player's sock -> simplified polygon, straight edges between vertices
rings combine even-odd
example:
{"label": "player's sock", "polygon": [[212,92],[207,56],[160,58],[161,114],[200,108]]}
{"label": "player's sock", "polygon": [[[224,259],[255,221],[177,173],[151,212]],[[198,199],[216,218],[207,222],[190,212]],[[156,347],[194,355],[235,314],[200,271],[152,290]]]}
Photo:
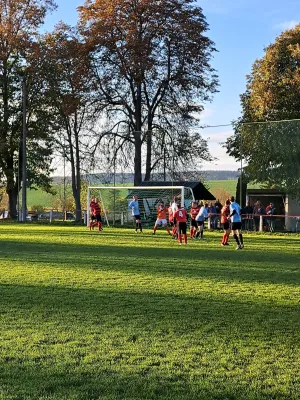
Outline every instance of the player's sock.
{"label": "player's sock", "polygon": [[142,224],[141,223],[137,224],[139,225],[140,232],[142,232]]}
{"label": "player's sock", "polygon": [[185,244],[186,242],[187,244],[187,234],[183,234]]}
{"label": "player's sock", "polygon": [[200,232],[199,230],[198,232],[197,232],[195,237],[198,238],[199,238]]}
{"label": "player's sock", "polygon": [[242,246],[243,244],[243,237],[241,233],[239,235],[239,239]]}
{"label": "player's sock", "polygon": [[240,244],[238,236],[235,234],[233,236],[236,241],[237,245],[240,246]]}
{"label": "player's sock", "polygon": [[181,234],[178,234],[178,239],[179,243],[182,243],[182,238]]}
{"label": "player's sock", "polygon": [[190,238],[194,237],[193,236],[193,234],[194,230],[192,226],[190,229]]}
{"label": "player's sock", "polygon": [[137,222],[136,225],[136,233],[138,230],[139,224]]}
{"label": "player's sock", "polygon": [[203,238],[203,229],[201,232],[201,238]]}
{"label": "player's sock", "polygon": [[155,224],[153,231],[153,233],[154,235],[157,229],[157,226]]}
{"label": "player's sock", "polygon": [[227,234],[226,235],[225,243],[229,243],[228,242],[230,236],[231,235]]}
{"label": "player's sock", "polygon": [[226,239],[227,237],[226,233],[225,233],[222,238],[222,242],[220,243],[225,244],[226,243]]}

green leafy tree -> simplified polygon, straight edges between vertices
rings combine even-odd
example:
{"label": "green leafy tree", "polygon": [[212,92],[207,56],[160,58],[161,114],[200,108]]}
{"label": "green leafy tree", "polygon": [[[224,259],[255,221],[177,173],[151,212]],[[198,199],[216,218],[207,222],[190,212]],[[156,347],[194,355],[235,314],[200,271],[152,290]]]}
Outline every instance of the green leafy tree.
{"label": "green leafy tree", "polygon": [[300,115],[300,24],[293,29],[283,32],[274,43],[266,48],[264,57],[254,63],[251,74],[247,77],[247,91],[241,96],[242,116],[234,127],[235,134],[228,139],[225,145],[229,154],[238,160],[242,157],[244,161],[246,174],[251,181],[263,183],[271,187],[281,188],[300,198],[300,124],[298,120]]}
{"label": "green leafy tree", "polygon": [[43,97],[43,84],[39,68],[39,49],[36,42],[39,28],[43,22],[47,11],[54,9],[54,4],[52,0],[0,0],[0,15],[1,19],[0,30],[0,171],[1,177],[5,184],[9,200],[8,204],[9,212],[12,217],[16,217],[16,210],[17,198],[20,186],[18,177],[22,177],[22,159],[19,158],[21,141],[20,140],[22,129],[22,85],[25,78],[27,89],[27,118],[28,138],[27,142],[28,158],[27,162],[28,172],[28,186],[38,185],[50,190],[49,168],[51,157],[51,147],[48,139],[49,123],[49,111]]}

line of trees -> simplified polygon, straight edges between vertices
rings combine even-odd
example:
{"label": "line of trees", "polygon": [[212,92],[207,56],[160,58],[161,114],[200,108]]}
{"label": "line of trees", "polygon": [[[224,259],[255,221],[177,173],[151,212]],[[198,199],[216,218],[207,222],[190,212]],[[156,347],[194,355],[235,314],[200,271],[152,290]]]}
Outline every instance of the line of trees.
{"label": "line of trees", "polygon": [[77,219],[81,219],[81,177],[83,172],[98,167],[107,168],[132,168],[134,172],[134,184],[139,185],[142,180],[142,170],[146,171],[144,180],[150,180],[153,172],[164,169],[168,171],[197,169],[202,160],[212,160],[206,142],[198,132],[199,119],[204,103],[210,101],[218,86],[217,76],[210,64],[215,48],[214,43],[207,37],[208,25],[200,7],[191,0],[129,0],[88,0],[78,9],[79,17],[77,27],[69,27],[61,21],[52,32],[42,35],[38,31],[43,24],[46,14],[56,8],[54,0],[0,0],[0,178],[9,198],[9,212],[12,217],[16,217],[18,192],[21,188],[22,164],[20,148],[22,127],[22,83],[25,78],[27,90],[27,150],[28,187],[40,187],[51,192],[51,163],[55,154],[60,153],[70,163],[72,179],[72,190],[76,205]]}

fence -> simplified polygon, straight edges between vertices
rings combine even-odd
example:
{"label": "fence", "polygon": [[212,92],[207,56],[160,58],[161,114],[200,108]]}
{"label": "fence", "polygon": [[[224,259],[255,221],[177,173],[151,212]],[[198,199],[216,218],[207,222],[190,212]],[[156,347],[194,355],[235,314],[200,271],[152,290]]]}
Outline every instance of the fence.
{"label": "fence", "polygon": [[[300,232],[300,216],[274,215],[271,216],[266,214],[264,215],[242,214],[242,230],[252,232],[292,232],[296,233]],[[220,221],[220,214],[209,215],[207,222],[207,229],[212,230],[218,229],[222,229],[222,225]]]}

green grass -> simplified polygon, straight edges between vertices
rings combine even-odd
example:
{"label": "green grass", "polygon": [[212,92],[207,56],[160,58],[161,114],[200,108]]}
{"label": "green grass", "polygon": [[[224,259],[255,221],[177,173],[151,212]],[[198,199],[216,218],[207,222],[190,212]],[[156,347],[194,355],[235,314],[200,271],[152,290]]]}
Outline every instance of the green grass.
{"label": "green grass", "polygon": [[0,400],[119,400],[177,399],[224,400],[299,399],[300,387],[300,236],[245,235],[245,250],[235,252],[233,244],[228,248],[220,248],[220,233],[207,233],[205,241],[190,242],[187,246],[180,246],[161,231],[153,237],[150,230],[141,235],[129,230],[105,229],[102,233],[88,231],[85,227],[0,224],[0,300]]}
{"label": "green grass", "polygon": [[237,180],[210,180],[205,183],[211,193],[215,196],[220,196],[219,190],[223,190],[233,195],[235,195],[236,191]]}

